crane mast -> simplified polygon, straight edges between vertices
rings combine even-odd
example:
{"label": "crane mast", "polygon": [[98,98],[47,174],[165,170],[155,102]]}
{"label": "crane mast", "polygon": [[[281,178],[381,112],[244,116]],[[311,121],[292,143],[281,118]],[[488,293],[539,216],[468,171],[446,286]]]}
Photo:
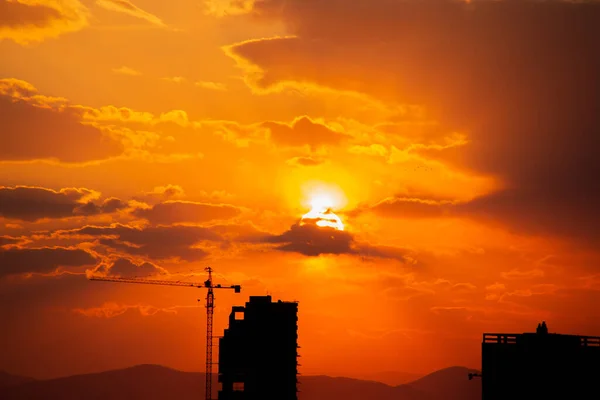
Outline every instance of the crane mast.
{"label": "crane mast", "polygon": [[206,337],[206,361],[205,372],[206,376],[205,381],[205,394],[206,400],[210,400],[212,396],[212,371],[213,359],[212,355],[213,339],[213,325],[214,303],[214,296],[212,284],[212,267],[207,267],[206,269],[208,273],[208,280],[206,281],[208,288],[206,299],[207,318]]}
{"label": "crane mast", "polygon": [[203,288],[207,288],[206,305],[207,315],[206,338],[206,360],[205,371],[206,375],[205,384],[205,400],[212,400],[212,394],[213,337],[214,293],[213,289],[233,289],[235,293],[240,293],[241,289],[240,285],[223,286],[220,284],[214,285],[212,279],[212,274],[213,270],[210,266],[205,269],[208,273],[208,278],[203,284],[199,283],[162,280],[155,280],[139,278],[106,277],[96,276],[92,276],[88,279],[95,281],[100,281],[124,283],[147,284],[155,285],[172,286]]}

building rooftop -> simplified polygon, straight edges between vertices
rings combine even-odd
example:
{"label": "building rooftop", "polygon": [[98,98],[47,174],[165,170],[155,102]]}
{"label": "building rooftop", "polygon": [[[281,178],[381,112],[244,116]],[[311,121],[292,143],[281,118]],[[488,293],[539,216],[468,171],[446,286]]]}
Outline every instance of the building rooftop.
{"label": "building rooftop", "polygon": [[272,296],[268,295],[264,296],[250,296],[249,299],[249,303],[254,303],[252,304],[261,303],[269,304],[274,303],[297,304],[298,304],[298,301],[286,301],[278,300],[275,302],[272,301]]}
{"label": "building rooftop", "polygon": [[541,343],[551,345],[558,345],[581,346],[587,347],[589,346],[600,347],[600,337],[594,336],[566,335],[568,334],[549,333],[545,321],[538,325],[536,332],[529,332],[517,334],[509,333],[483,333],[483,344],[526,344]]}

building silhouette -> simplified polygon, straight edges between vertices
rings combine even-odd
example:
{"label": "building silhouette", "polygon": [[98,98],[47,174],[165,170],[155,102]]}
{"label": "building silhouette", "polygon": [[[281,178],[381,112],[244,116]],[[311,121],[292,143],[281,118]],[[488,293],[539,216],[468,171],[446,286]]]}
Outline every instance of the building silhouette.
{"label": "building silhouette", "polygon": [[568,335],[549,333],[547,325],[543,322],[539,324],[535,333],[509,334],[500,334],[484,333],[482,347],[482,400],[524,400],[567,399],[571,400],[600,398],[600,387],[598,379],[600,375],[600,337]]}
{"label": "building silhouette", "polygon": [[221,387],[218,394],[218,400],[297,400],[297,338],[298,302],[272,302],[271,296],[251,296],[245,306],[233,306],[229,319],[229,326],[219,340],[219,356],[218,381]]}

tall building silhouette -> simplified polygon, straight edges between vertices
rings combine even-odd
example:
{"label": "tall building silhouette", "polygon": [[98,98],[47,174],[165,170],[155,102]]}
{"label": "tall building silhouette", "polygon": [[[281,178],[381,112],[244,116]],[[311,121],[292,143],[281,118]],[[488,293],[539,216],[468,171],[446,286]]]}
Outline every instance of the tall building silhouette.
{"label": "tall building silhouette", "polygon": [[218,380],[221,386],[218,395],[218,400],[297,400],[297,340],[298,302],[272,302],[271,296],[252,296],[244,307],[239,306],[233,307],[229,319],[229,326],[219,341],[219,357]]}
{"label": "tall building silhouette", "polygon": [[535,333],[510,334],[500,334],[484,333],[482,347],[482,400],[536,400],[567,399],[572,400],[600,398],[600,386],[597,381],[600,374],[600,337],[568,335],[549,333],[545,322],[539,324]]}

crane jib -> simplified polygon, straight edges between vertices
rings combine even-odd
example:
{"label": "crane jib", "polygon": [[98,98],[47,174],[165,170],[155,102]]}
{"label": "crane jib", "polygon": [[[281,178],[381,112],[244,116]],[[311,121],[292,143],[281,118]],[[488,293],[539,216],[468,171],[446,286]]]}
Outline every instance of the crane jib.
{"label": "crane jib", "polygon": [[127,283],[143,284],[187,287],[204,288],[208,289],[206,300],[207,318],[206,351],[205,382],[205,400],[212,400],[212,381],[210,378],[212,375],[212,369],[213,361],[212,357],[213,337],[212,333],[213,323],[214,295],[212,289],[234,289],[234,293],[241,293],[241,285],[222,286],[221,284],[213,285],[212,278],[212,268],[208,267],[205,269],[208,273],[208,280],[202,284],[198,283],[175,281],[157,280],[138,278],[105,277],[97,276],[90,276],[89,279],[93,281],[101,281]]}

